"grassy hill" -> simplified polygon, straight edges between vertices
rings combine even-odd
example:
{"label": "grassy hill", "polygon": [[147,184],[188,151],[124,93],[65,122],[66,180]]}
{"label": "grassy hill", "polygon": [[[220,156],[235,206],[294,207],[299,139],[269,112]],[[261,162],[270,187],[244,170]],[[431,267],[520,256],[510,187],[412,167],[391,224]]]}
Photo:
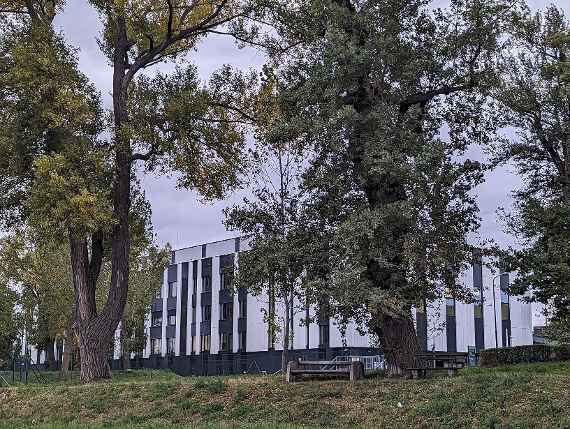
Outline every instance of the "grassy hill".
{"label": "grassy hill", "polygon": [[32,428],[40,429],[102,427],[120,428],[193,427],[215,429],[228,427],[290,429],[301,427],[430,428],[434,427],[463,428],[479,427],[502,428],[570,428],[570,363],[552,363],[515,366],[495,369],[465,369],[455,378],[444,377],[421,380],[371,378],[353,385],[343,381],[310,381],[286,385],[279,378],[270,376],[249,376],[210,378],[183,378],[169,372],[153,371],[138,371],[116,374],[112,381],[83,385],[76,382],[61,383],[50,379],[47,384],[34,383],[24,386],[0,388],[0,428]]}

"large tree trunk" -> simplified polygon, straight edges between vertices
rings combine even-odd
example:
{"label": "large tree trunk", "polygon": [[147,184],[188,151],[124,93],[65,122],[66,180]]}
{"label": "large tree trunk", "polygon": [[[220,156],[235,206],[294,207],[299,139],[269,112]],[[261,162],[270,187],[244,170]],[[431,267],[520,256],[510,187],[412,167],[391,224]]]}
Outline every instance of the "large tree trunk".
{"label": "large tree trunk", "polygon": [[90,265],[86,239],[71,238],[70,243],[71,258],[76,304],[76,329],[79,339],[79,347],[81,358],[81,380],[87,382],[110,377],[110,370],[107,360],[107,354],[110,343],[110,337],[114,331],[112,321],[104,317],[98,317],[96,308],[95,293],[96,282],[90,276]]}
{"label": "large tree trunk", "polygon": [[80,368],[81,366],[81,381],[90,382],[95,380],[106,379],[111,377],[110,367],[108,361],[108,353],[110,346],[109,337],[104,330],[97,329],[96,327],[86,327],[80,332],[79,340],[81,359]]}
{"label": "large tree trunk", "polygon": [[381,349],[385,358],[386,370],[389,375],[398,375],[402,373],[403,369],[416,366],[416,360],[415,356],[419,351],[419,345],[413,322],[410,316],[379,314],[374,319],[373,332],[377,335]]}

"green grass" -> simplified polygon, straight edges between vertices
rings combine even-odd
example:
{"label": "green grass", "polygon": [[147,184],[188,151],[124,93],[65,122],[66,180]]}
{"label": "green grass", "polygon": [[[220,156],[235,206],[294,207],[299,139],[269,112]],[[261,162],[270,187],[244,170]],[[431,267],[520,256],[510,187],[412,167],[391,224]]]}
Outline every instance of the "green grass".
{"label": "green grass", "polygon": [[252,429],[339,428],[355,427],[372,428],[531,428],[570,428],[570,363],[532,364],[490,369],[476,368],[462,370],[456,378],[438,377],[421,380],[387,379],[380,374],[355,384],[337,380],[304,382],[285,384],[276,376],[189,377],[184,378],[167,371],[135,371],[114,373],[114,380],[85,385],[75,380],[63,382],[52,374],[47,384],[32,382],[27,385],[0,388],[0,429],[15,428],[49,429],[62,428],[80,429],[93,428],[180,428],[215,429],[235,428]]}

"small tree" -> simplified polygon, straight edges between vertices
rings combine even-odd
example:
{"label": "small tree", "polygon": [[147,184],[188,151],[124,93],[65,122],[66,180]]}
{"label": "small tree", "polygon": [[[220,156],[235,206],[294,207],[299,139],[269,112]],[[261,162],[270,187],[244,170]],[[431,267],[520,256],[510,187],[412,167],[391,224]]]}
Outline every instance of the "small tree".
{"label": "small tree", "polygon": [[[285,375],[288,361],[288,351],[293,345],[293,317],[295,313],[295,300],[299,301],[305,305],[306,295],[302,286],[303,258],[300,248],[303,238],[299,227],[301,195],[299,187],[302,159],[298,144],[283,132],[278,97],[277,81],[270,70],[265,68],[265,78],[260,87],[255,105],[255,118],[257,143],[255,171],[253,178],[255,200],[245,198],[242,205],[233,207],[225,210],[226,219],[225,224],[230,229],[237,230],[250,237],[250,250],[240,254],[236,285],[255,295],[265,294],[269,300],[265,315],[271,340],[274,341],[277,333],[281,333],[283,350],[282,355],[282,370]],[[276,309],[283,309],[280,317]]]}
{"label": "small tree", "polygon": [[0,275],[0,369],[13,356],[15,342],[19,331],[15,310],[17,299],[17,293],[10,288],[9,284],[4,277]]}
{"label": "small tree", "polygon": [[57,243],[40,243],[32,237],[29,231],[22,230],[2,239],[0,254],[0,267],[3,277],[20,289],[19,303],[21,310],[22,329],[25,329],[28,343],[37,345],[38,353],[42,350],[46,352],[46,359],[49,369],[54,369],[56,365],[54,347],[58,341],[66,341],[66,348],[71,341],[71,336],[74,314],[73,286],[69,261],[69,250],[64,246]]}

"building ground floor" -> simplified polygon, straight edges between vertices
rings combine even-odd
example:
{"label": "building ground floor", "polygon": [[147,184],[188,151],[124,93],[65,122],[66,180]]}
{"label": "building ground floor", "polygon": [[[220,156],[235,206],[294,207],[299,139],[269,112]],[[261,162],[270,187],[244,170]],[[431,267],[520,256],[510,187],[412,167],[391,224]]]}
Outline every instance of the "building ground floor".
{"label": "building ground floor", "polygon": [[[140,357],[131,359],[129,364],[131,369],[169,369],[178,374],[185,376],[197,376],[243,374],[272,374],[278,372],[281,368],[282,351],[278,350],[271,351],[234,353],[220,353],[216,354],[202,353],[197,355],[181,356],[172,355],[168,356],[153,355],[147,358]],[[328,348],[330,349],[289,350],[289,360],[294,360],[300,358],[304,360],[331,360],[356,356],[376,356],[380,354],[380,350],[373,348]],[[111,361],[111,368],[117,370],[123,369],[123,360],[115,359]]]}

